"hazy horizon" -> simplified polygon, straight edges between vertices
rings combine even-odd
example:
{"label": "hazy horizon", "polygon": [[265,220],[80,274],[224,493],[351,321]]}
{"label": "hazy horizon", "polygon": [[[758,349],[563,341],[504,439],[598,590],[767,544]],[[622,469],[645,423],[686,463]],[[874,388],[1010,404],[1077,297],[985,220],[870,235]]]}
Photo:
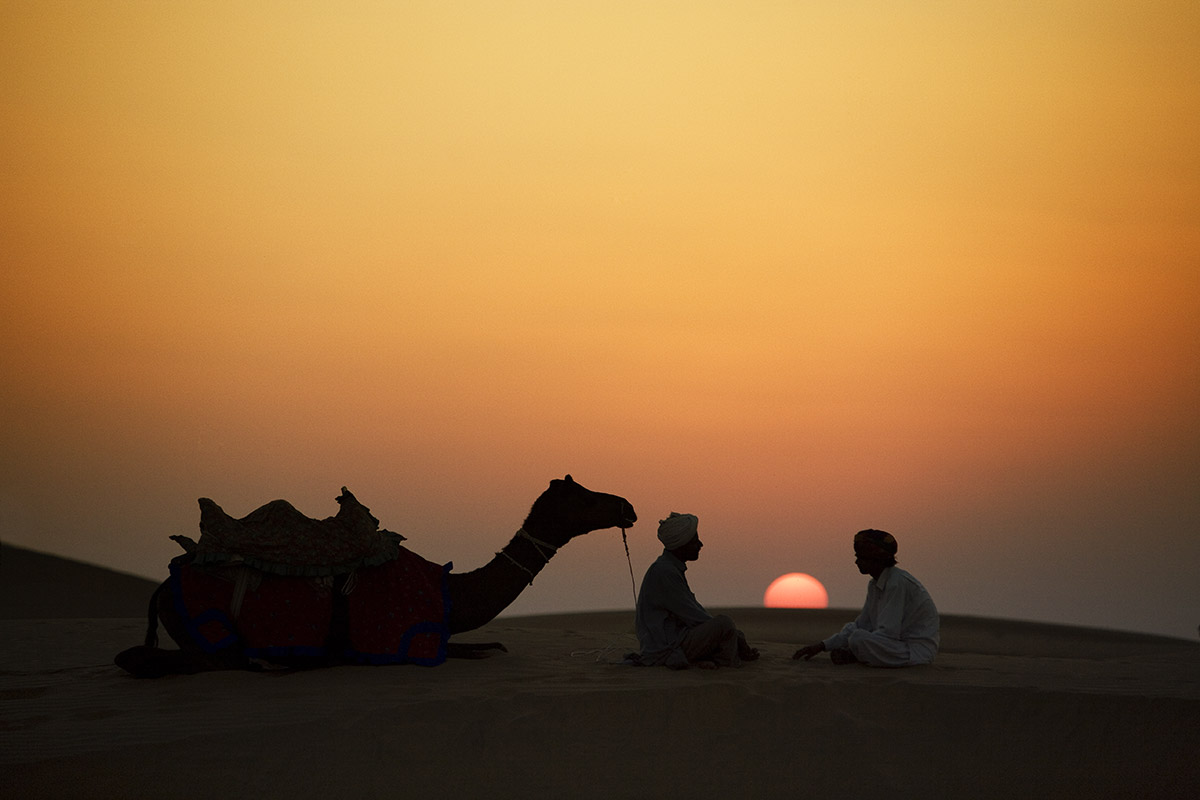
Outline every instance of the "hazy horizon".
{"label": "hazy horizon", "polygon": [[[1200,153],[1200,8],[1194,3],[773,3],[267,3],[15,2],[0,7],[2,241],[0,540],[156,579],[179,549],[167,536],[197,533],[197,497],[210,497],[236,517],[282,497],[313,518],[332,515],[344,485],[423,557],[467,570],[486,562],[510,537],[548,481],[569,473],[588,488],[627,496],[641,519],[627,534],[637,580],[658,553],[655,523],[673,510],[698,514],[706,549],[687,577],[707,606],[759,605],[768,583],[785,572],[809,572],[827,587],[831,607],[858,607],[865,591],[850,554],[853,531],[874,526],[897,535],[900,564],[923,581],[942,611],[1195,637],[1200,611]],[[511,614],[633,607],[621,534],[608,530],[570,544],[510,609]]]}
{"label": "hazy horizon", "polygon": [[[633,624],[634,609],[617,607],[574,610],[557,609],[533,611],[507,609],[500,614],[498,618],[517,617],[535,617],[561,615],[565,617],[576,617],[580,614],[629,614],[629,625]],[[858,606],[800,606],[792,607],[781,605],[748,604],[736,606],[711,606],[715,609],[731,609],[735,610],[758,609],[766,611],[808,611],[828,616],[834,614],[844,614],[852,616],[860,610]],[[976,618],[1001,622],[1012,622],[1036,625],[1046,624],[1120,633],[1152,635],[1164,635],[1118,628],[1079,625],[1043,620],[1026,620],[1009,617],[998,617],[986,614],[962,615],[942,613],[945,618]],[[96,568],[118,577],[149,581],[152,587],[158,580],[75,559],[68,556],[58,556],[0,541],[0,554],[7,548],[17,548],[26,553],[62,560],[79,568]],[[17,618],[12,612],[20,601],[13,598],[9,609],[9,616]],[[115,616],[109,609],[107,614],[98,615],[106,618]],[[56,617],[63,613],[59,610],[55,610]],[[80,618],[87,618],[87,614],[80,614]],[[38,602],[43,602],[44,598],[38,598]],[[145,600],[151,598],[147,593]],[[1172,638],[1189,639],[1176,636]]]}

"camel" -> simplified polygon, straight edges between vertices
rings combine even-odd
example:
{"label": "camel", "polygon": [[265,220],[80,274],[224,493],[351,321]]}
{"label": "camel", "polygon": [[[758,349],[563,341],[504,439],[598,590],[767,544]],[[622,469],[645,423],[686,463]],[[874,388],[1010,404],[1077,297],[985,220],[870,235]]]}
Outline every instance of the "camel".
{"label": "camel", "polygon": [[[378,521],[343,487],[338,516],[319,521],[303,516],[284,500],[273,501],[238,521],[229,517],[211,500],[201,499],[201,541],[172,536],[187,552],[171,561],[170,577],[153,593],[148,610],[148,627],[144,645],[121,651],[113,661],[132,675],[146,678],[229,669],[296,669],[349,664],[440,664],[447,657],[481,658],[503,644],[459,644],[448,637],[483,627],[512,603],[561,548],[573,538],[599,529],[632,527],[638,516],[625,498],[587,490],[569,476],[551,483],[533,504],[520,529],[489,563],[466,574],[429,562],[399,544],[405,537],[378,528]],[[157,626],[159,619],[179,650],[158,648]],[[245,543],[271,538],[254,552]]]}

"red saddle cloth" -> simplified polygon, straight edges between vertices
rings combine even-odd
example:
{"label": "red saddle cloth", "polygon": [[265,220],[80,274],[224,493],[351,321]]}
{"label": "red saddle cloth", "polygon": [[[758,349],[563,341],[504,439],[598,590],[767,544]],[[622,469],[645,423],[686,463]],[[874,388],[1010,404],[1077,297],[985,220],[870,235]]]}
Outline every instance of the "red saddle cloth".
{"label": "red saddle cloth", "polygon": [[[451,565],[437,565],[400,546],[399,556],[381,565],[358,568],[337,597],[339,581],[311,577],[274,575],[246,567],[217,569],[191,564],[184,556],[172,563],[169,581],[174,601],[191,637],[208,653],[236,647],[252,658],[274,659],[334,657],[354,663],[383,664],[410,663],[434,665],[444,662],[448,638],[446,577]],[[234,614],[239,575],[245,575],[240,606]],[[343,630],[332,630],[338,619]]]}

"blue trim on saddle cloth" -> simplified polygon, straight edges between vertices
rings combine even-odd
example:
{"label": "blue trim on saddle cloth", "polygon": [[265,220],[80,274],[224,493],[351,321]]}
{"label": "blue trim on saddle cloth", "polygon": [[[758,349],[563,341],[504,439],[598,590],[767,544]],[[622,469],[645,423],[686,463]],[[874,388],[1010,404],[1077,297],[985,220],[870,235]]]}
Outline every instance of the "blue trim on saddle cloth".
{"label": "blue trim on saddle cloth", "polygon": [[[190,616],[183,599],[180,577],[178,571],[181,565],[176,563],[177,559],[173,559],[169,565],[169,577],[167,581],[171,589],[171,594],[176,613],[183,622],[186,630],[193,642],[205,652],[214,653],[236,645],[241,641],[231,618],[219,609],[209,609],[194,617]],[[200,631],[200,627],[215,621],[230,633],[216,642],[210,642]]]}
{"label": "blue trim on saddle cloth", "polygon": [[421,623],[410,628],[405,635],[400,646],[400,651],[407,654],[411,646],[412,639],[419,635],[426,634],[438,634],[440,639],[437,652],[433,657],[426,658],[412,657],[406,657],[407,662],[423,666],[434,666],[439,665],[445,661],[447,656],[447,645],[449,637],[449,631],[447,625],[435,623]]}

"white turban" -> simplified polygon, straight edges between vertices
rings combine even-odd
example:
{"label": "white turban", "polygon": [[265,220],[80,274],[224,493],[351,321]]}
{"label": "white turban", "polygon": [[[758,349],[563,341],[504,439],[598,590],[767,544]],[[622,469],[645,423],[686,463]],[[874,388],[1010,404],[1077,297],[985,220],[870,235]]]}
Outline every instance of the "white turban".
{"label": "white turban", "polygon": [[686,544],[697,536],[698,518],[694,515],[671,512],[668,518],[660,521],[657,536],[668,550],[676,549]]}

